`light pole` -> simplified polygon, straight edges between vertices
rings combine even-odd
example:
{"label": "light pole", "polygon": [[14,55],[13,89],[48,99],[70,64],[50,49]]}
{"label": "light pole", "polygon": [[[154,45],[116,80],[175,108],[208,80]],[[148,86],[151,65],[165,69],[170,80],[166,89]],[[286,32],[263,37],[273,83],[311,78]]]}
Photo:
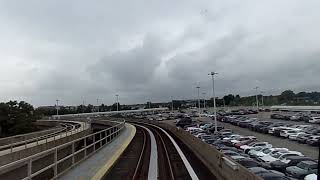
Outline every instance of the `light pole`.
{"label": "light pole", "polygon": [[199,117],[201,112],[200,99],[200,87],[198,86],[196,87],[198,91],[198,99],[199,113]]}
{"label": "light pole", "polygon": [[212,72],[207,75],[211,75],[212,79],[212,84],[213,96],[214,112],[214,116],[215,130],[214,132],[216,135],[217,131],[217,118],[216,114],[217,116],[216,110],[216,106],[215,93],[214,78],[215,75],[219,73],[213,72]]}
{"label": "light pole", "polygon": [[204,109],[206,109],[206,95],[205,97],[206,93],[204,92],[202,93],[204,97],[203,96],[204,100]]}
{"label": "light pole", "polygon": [[97,112],[99,112],[99,99],[98,98],[96,99],[97,103]]}
{"label": "light pole", "polygon": [[174,109],[173,104],[173,97],[171,95],[171,109],[173,113],[173,107]]}
{"label": "light pole", "polygon": [[225,104],[225,98],[223,96],[223,99],[224,111],[226,111]]}
{"label": "light pole", "polygon": [[114,95],[116,96],[116,103],[117,111],[119,111],[119,104],[118,99],[119,95],[118,94]]}
{"label": "light pole", "polygon": [[259,111],[259,107],[258,96],[258,91],[259,87],[258,86],[254,88],[256,91],[256,103],[257,111]]}
{"label": "light pole", "polygon": [[261,104],[264,108],[264,96],[263,95],[264,91],[260,91],[260,92],[262,95],[262,102]]}
{"label": "light pole", "polygon": [[57,98],[56,103],[56,114],[58,117],[59,113],[59,100]]}

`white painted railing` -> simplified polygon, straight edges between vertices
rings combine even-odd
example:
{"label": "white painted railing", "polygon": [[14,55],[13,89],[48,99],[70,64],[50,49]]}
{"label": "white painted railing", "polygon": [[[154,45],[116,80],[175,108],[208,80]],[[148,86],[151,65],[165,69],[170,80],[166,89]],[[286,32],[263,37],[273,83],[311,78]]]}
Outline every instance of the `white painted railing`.
{"label": "white painted railing", "polygon": [[[33,143],[33,146],[41,144],[46,143],[72,135],[81,131],[81,124],[79,129],[79,127],[75,127],[78,125],[71,125],[67,123],[60,123],[63,127],[59,128],[59,130],[55,132],[45,135],[29,139],[12,143],[6,145],[0,146],[0,151],[0,155],[8,154],[13,152],[22,150],[27,148],[31,146],[30,143]],[[88,127],[88,124],[84,124],[86,125],[82,126],[82,130],[83,130]],[[2,151],[6,150],[8,151],[6,152],[1,153],[1,151]],[[8,150],[9,148],[10,150],[9,152]],[[70,128],[71,126],[71,129],[67,129]],[[41,142],[43,143],[38,143]],[[18,147],[20,148],[15,148]]]}
{"label": "white painted railing", "polygon": [[[31,179],[36,177],[41,174],[47,172],[49,175],[53,170],[53,175],[49,179],[54,179],[83,160],[87,158],[94,153],[104,146],[108,144],[120,134],[125,124],[125,120],[116,125],[98,132],[77,139],[48,150],[42,152],[28,157],[8,164],[4,165],[0,167],[0,177],[9,177],[10,175],[5,173],[17,174],[16,179]],[[53,160],[43,167],[39,168],[39,163],[35,169],[34,166],[34,162],[50,155],[53,156]],[[66,149],[71,148],[64,157],[59,157],[62,153],[66,153]],[[67,164],[66,168],[63,168],[63,164]],[[20,168],[24,166],[28,168]],[[22,175],[24,177],[19,177]]]}

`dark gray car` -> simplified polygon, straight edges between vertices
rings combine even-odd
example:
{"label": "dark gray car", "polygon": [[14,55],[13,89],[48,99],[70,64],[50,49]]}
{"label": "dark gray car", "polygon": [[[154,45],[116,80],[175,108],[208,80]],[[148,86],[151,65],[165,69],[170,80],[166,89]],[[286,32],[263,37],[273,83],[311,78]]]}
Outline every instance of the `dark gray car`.
{"label": "dark gray car", "polygon": [[316,162],[312,161],[302,161],[295,166],[291,166],[286,168],[286,173],[289,177],[298,178],[296,179],[301,179],[305,177],[306,175],[310,174],[317,173],[317,166],[318,166]]}

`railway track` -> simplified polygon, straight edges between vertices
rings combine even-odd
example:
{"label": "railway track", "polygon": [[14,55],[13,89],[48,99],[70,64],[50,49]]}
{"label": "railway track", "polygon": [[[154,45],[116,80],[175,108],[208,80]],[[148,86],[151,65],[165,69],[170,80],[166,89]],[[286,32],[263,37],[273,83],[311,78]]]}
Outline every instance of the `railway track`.
{"label": "railway track", "polygon": [[[181,144],[181,141],[176,142],[177,139],[164,130],[154,125],[142,123],[132,123],[137,127],[137,132],[134,138],[128,147],[112,169],[105,175],[104,179],[137,179],[142,180],[147,179],[149,173],[156,173],[149,167],[153,164],[151,160],[153,151],[150,152],[152,143],[146,143],[146,139],[150,142],[150,137],[154,136],[156,149],[157,158],[156,163],[157,173],[154,179],[167,180],[185,180],[212,179],[216,179],[204,165],[193,154],[185,145]],[[190,163],[197,165],[197,175]],[[179,148],[183,146],[183,150]],[[141,172],[139,173],[132,173],[134,172]],[[188,155],[184,154],[188,153]]]}
{"label": "railway track", "polygon": [[150,138],[147,131],[143,128],[138,126],[136,127],[137,131],[135,136],[129,145],[115,165],[112,169],[103,179],[107,180],[111,179],[116,180],[144,180],[148,179],[148,172],[150,153]]}

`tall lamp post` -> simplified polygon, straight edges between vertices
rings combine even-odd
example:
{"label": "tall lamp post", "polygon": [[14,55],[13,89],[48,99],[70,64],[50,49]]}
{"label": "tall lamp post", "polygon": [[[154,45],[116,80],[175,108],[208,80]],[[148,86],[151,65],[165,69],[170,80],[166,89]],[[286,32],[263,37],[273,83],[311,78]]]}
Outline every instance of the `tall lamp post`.
{"label": "tall lamp post", "polygon": [[257,111],[259,111],[259,106],[258,95],[258,91],[259,87],[258,86],[254,88],[256,91],[256,103]]}
{"label": "tall lamp post", "polygon": [[264,91],[260,91],[260,92],[262,96],[262,103],[261,104],[263,108],[264,106],[264,96],[263,95]]}
{"label": "tall lamp post", "polygon": [[58,117],[59,113],[59,100],[57,98],[56,103],[56,114]]}
{"label": "tall lamp post", "polygon": [[215,93],[214,78],[215,75],[219,73],[213,72],[212,72],[207,75],[211,75],[212,79],[212,84],[213,96],[214,112],[214,119],[215,129],[214,133],[216,134],[218,132],[217,129],[217,119],[216,106]]}
{"label": "tall lamp post", "polygon": [[198,99],[199,113],[199,117],[201,112],[200,99],[200,86],[195,87],[197,88],[198,92]]}
{"label": "tall lamp post", "polygon": [[116,103],[117,111],[119,111],[119,100],[118,102],[119,95],[118,94],[114,95],[116,96]]}
{"label": "tall lamp post", "polygon": [[204,100],[204,109],[206,109],[206,95],[205,97],[206,93],[204,92],[202,93]]}
{"label": "tall lamp post", "polygon": [[96,99],[97,103],[97,112],[99,112],[99,99],[98,98]]}
{"label": "tall lamp post", "polygon": [[171,95],[171,111],[173,112],[174,111],[173,102],[173,97]]}

